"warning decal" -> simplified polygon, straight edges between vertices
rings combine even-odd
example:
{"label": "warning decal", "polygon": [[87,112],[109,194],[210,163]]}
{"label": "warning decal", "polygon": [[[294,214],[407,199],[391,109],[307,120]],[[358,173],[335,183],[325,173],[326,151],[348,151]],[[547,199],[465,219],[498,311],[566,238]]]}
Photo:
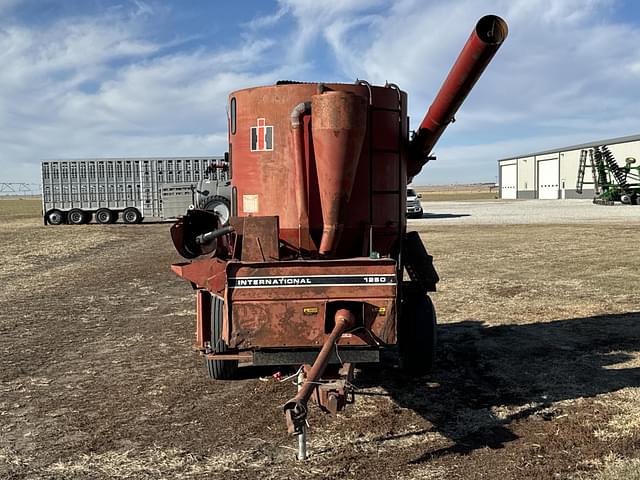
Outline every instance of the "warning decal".
{"label": "warning decal", "polygon": [[267,126],[266,124],[265,118],[257,118],[257,126],[251,127],[251,151],[273,151],[273,126]]}
{"label": "warning decal", "polygon": [[243,195],[243,213],[258,213],[258,195]]}

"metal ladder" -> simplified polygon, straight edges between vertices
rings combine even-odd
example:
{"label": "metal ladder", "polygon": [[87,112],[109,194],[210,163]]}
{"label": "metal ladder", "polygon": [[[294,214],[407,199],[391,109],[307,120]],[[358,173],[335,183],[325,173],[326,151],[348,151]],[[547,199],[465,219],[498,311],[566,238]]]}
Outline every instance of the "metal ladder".
{"label": "metal ladder", "polygon": [[576,184],[576,193],[582,194],[583,190],[585,170],[586,170],[587,154],[587,150],[583,149],[580,154],[578,174]]}
{"label": "metal ladder", "polygon": [[[374,106],[372,99],[372,86],[367,82],[363,80],[357,80],[355,84],[367,87],[369,91],[369,98],[368,119],[367,117],[369,143],[368,147],[369,153],[369,229],[368,252],[362,252],[366,255],[374,255],[374,236],[373,232],[376,227],[383,227],[383,225],[374,225],[374,212],[375,198],[390,198],[397,197],[399,212],[399,220],[397,224],[397,230],[384,232],[379,230],[375,236],[396,236],[401,240],[403,233],[402,227],[403,223],[401,219],[405,216],[404,202],[402,200],[403,194],[406,199],[406,189],[402,191],[398,189],[388,190],[378,190],[374,188],[374,176],[376,173],[374,162],[375,154],[383,153],[396,155],[398,168],[398,188],[401,183],[400,178],[403,173],[402,166],[402,155],[400,147],[403,139],[402,122],[402,98],[400,89],[397,85],[388,83],[384,86],[396,90],[398,101],[397,108],[390,108]],[[374,148],[373,127],[372,129],[374,112],[389,112],[398,114],[398,148],[394,150],[387,150],[378,148]]]}
{"label": "metal ladder", "polygon": [[[594,184],[595,195],[599,195],[601,190],[598,170],[597,165],[597,160],[594,156],[594,149],[590,148],[581,150],[579,164],[578,174],[576,184],[576,191],[578,194],[582,194],[584,184]],[[593,182],[585,182],[584,178],[586,171],[588,165],[591,169]]]}

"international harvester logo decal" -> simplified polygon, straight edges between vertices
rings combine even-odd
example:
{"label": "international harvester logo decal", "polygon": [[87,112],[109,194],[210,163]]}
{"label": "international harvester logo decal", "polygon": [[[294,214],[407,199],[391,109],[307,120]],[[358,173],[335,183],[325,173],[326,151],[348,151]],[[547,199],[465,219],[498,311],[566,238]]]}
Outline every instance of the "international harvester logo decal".
{"label": "international harvester logo decal", "polygon": [[265,126],[265,118],[257,118],[257,126],[251,127],[251,151],[273,151],[273,126]]}

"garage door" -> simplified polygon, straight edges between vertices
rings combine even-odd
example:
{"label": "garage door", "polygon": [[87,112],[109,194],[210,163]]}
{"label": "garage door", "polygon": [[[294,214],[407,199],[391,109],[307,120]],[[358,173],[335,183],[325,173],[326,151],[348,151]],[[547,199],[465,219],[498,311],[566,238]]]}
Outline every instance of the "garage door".
{"label": "garage door", "polygon": [[557,158],[541,160],[538,163],[538,199],[558,199],[559,187],[559,162]]}
{"label": "garage door", "polygon": [[517,176],[516,163],[511,165],[501,166],[501,199],[517,199]]}

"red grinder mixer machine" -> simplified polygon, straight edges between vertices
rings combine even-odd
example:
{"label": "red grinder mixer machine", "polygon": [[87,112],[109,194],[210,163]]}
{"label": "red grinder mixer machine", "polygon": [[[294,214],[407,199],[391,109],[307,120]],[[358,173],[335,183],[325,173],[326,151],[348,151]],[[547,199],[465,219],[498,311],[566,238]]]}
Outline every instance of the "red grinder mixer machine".
{"label": "red grinder mixer machine", "polygon": [[353,363],[380,361],[380,351],[397,345],[403,367],[416,374],[426,373],[432,365],[435,346],[435,311],[427,293],[435,290],[438,276],[418,234],[406,231],[406,186],[429,159],[436,142],[507,35],[506,22],[491,14],[480,19],[419,127],[410,137],[406,93],[393,84],[374,86],[362,80],[354,84],[279,82],[275,85],[238,90],[229,95],[229,162],[232,180],[231,218],[226,223],[213,212],[192,209],[170,229],[176,249],[190,261],[171,266],[178,275],[191,282],[197,294],[196,346],[205,356],[210,375],[218,380],[232,378],[240,365],[306,365],[306,379],[295,398],[284,406],[289,430],[299,434],[305,421],[308,400],[312,398],[326,411],[334,412],[342,408],[348,399]]}

